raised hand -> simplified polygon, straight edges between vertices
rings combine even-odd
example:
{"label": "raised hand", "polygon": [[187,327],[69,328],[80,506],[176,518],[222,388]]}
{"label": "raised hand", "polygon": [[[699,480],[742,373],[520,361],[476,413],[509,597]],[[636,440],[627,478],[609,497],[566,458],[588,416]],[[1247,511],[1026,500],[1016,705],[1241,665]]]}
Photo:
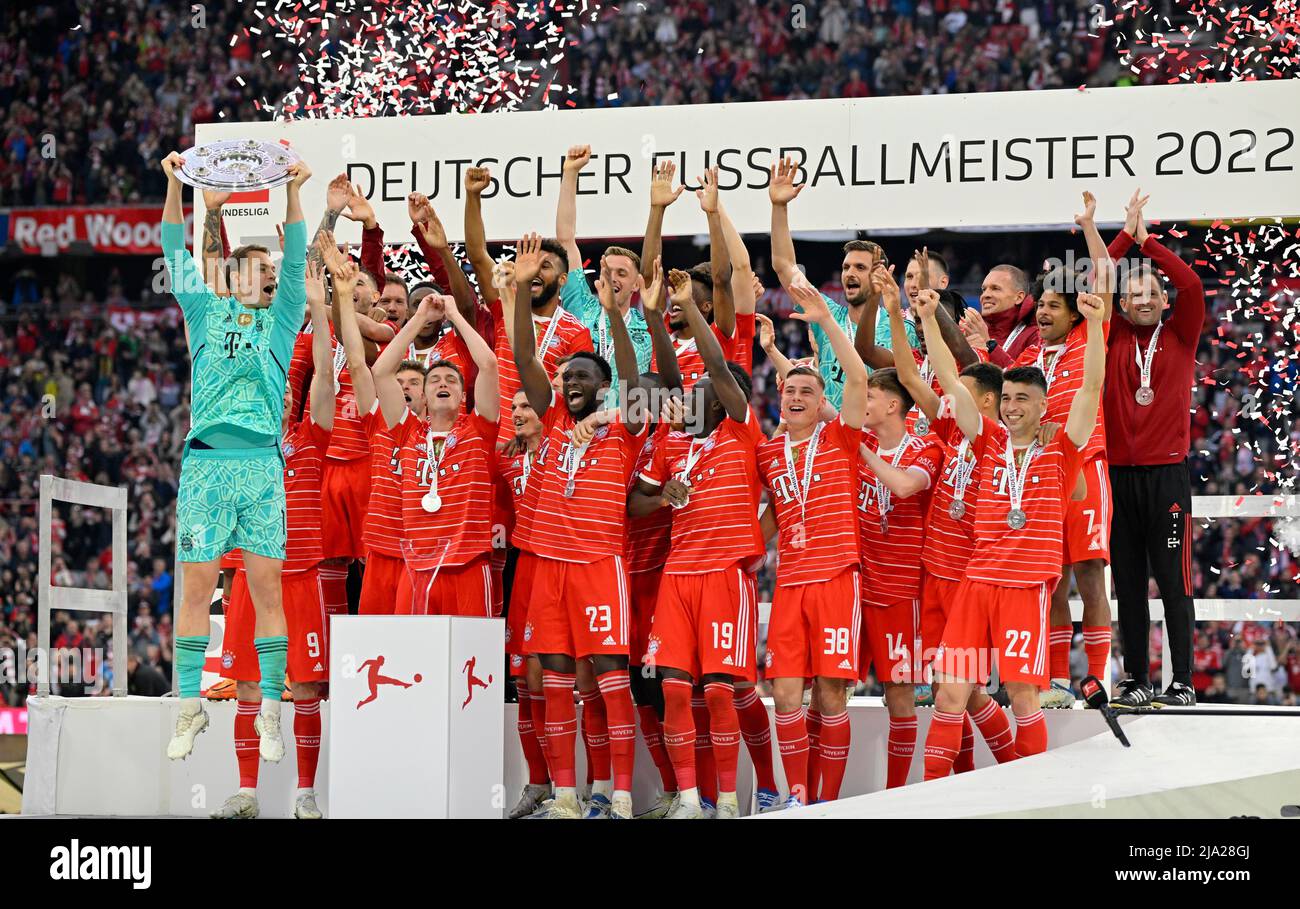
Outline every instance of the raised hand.
{"label": "raised hand", "polygon": [[342,214],[351,220],[362,222],[364,226],[376,223],[375,213],[372,205],[368,199],[361,193],[359,184],[352,184],[346,208]]}
{"label": "raised hand", "polygon": [[229,191],[221,191],[204,189],[202,193],[204,201],[205,207],[208,211],[217,210],[228,201],[232,193]]}
{"label": "raised hand", "polygon": [[601,427],[609,424],[615,412],[610,410],[598,410],[576,424],[571,432],[571,439],[573,443],[580,446],[589,443]]}
{"label": "raised hand", "polygon": [[917,300],[915,306],[917,316],[922,320],[930,318],[935,316],[940,300],[938,292],[931,289],[925,289],[918,292]]}
{"label": "raised hand", "polygon": [[761,300],[766,291],[766,290],[763,284],[756,274],[752,274],[752,283],[755,301]]}
{"label": "raised hand", "polygon": [[428,220],[428,216],[432,209],[427,197],[423,194],[416,192],[412,192],[407,196],[408,216],[413,224],[418,224]]}
{"label": "raised hand", "polygon": [[788,289],[791,297],[801,310],[795,310],[790,313],[792,318],[807,323],[819,323],[831,318],[830,310],[820,292],[805,281],[801,282],[792,282]]}
{"label": "raised hand", "polygon": [[516,286],[531,285],[532,280],[539,274],[541,265],[541,236],[535,233],[531,233],[524,236],[519,242],[517,246],[515,261],[515,280]]}
{"label": "raised hand", "polygon": [[669,395],[661,407],[661,421],[675,430],[679,430],[684,426],[685,413],[684,406],[678,397]]}
{"label": "raised hand", "polygon": [[289,185],[295,188],[299,188],[309,180],[312,174],[308,165],[303,161],[298,161],[288,167],[288,173],[292,175]]}
{"label": "raised hand", "polygon": [[307,304],[312,308],[324,307],[326,296],[324,278],[324,274],[320,266],[313,260],[308,259],[306,266],[305,283]]}
{"label": "raised hand", "polygon": [[672,269],[667,276],[670,288],[670,301],[678,306],[684,307],[693,303],[691,280],[689,274],[679,269]]}
{"label": "raised hand", "polygon": [[580,173],[590,160],[592,154],[590,145],[575,145],[568,149],[563,167],[565,172]]}
{"label": "raised hand", "polygon": [[595,282],[595,287],[600,304],[607,313],[615,314],[617,310],[612,283],[612,279],[606,257],[602,256],[599,276]]}
{"label": "raised hand", "polygon": [[284,235],[283,224],[277,222],[275,225],[277,235],[278,245],[281,252],[284,252]]}
{"label": "raised hand", "polygon": [[794,180],[798,172],[799,167],[792,158],[787,157],[770,167],[769,199],[773,205],[786,205],[800,194],[806,184],[795,184]]}
{"label": "raised hand", "polygon": [[485,167],[472,167],[465,170],[464,181],[464,188],[468,194],[479,195],[489,187],[491,179],[490,170]]}
{"label": "raised hand", "polygon": [[677,165],[670,160],[663,160],[653,169],[650,191],[650,200],[653,207],[665,208],[677,199],[685,187],[681,184],[674,190],[672,185]]}
{"label": "raised hand", "polygon": [[767,315],[761,314],[756,314],[755,318],[759,328],[759,338],[761,348],[765,351],[771,351],[775,346],[775,331],[773,322]]}
{"label": "raised hand", "polygon": [[708,214],[712,214],[718,212],[718,167],[706,168],[703,176],[696,178],[701,187],[694,192],[699,201],[701,210]]}
{"label": "raised hand", "polygon": [[1149,194],[1144,196],[1140,195],[1140,188],[1134,192],[1125,209],[1126,215],[1125,230],[1136,239],[1139,244],[1143,243],[1147,237],[1147,232],[1144,212],[1144,208],[1150,198]]}
{"label": "raised hand", "polygon": [[962,318],[959,326],[968,343],[976,350],[986,349],[990,338],[988,327],[979,310],[968,308]]}
{"label": "raised hand", "polygon": [[1089,191],[1084,191],[1082,195],[1084,210],[1082,214],[1076,214],[1074,217],[1074,223],[1081,228],[1084,228],[1094,224],[1097,201],[1095,196]]}
{"label": "raised hand", "polygon": [[869,278],[873,293],[880,298],[887,312],[901,311],[900,289],[893,273],[893,266],[886,266],[882,263],[877,263],[872,269]]}
{"label": "raised hand", "polygon": [[1099,322],[1105,318],[1105,305],[1101,297],[1091,293],[1079,293],[1076,298],[1079,311],[1088,321]]}
{"label": "raised hand", "polygon": [[663,308],[663,290],[664,278],[661,257],[656,256],[652,264],[652,278],[650,284],[642,293],[642,305],[648,313],[660,313]]}
{"label": "raised hand", "polygon": [[922,250],[913,254],[918,266],[918,272],[917,285],[919,289],[924,290],[930,289],[928,247],[923,247]]}
{"label": "raised hand", "polygon": [[175,171],[183,165],[183,160],[179,152],[173,151],[166,156],[161,160],[160,165],[169,180],[178,180]]}
{"label": "raised hand", "polygon": [[346,174],[339,174],[328,183],[326,198],[326,208],[332,212],[341,212],[347,205],[352,193],[352,185]]}

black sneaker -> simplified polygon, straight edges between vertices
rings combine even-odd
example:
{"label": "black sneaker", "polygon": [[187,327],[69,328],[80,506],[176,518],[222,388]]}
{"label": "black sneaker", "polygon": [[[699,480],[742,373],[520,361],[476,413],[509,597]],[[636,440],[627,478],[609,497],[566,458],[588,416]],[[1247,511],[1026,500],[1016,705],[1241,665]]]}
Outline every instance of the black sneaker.
{"label": "black sneaker", "polygon": [[1154,695],[1153,688],[1134,679],[1125,679],[1120,684],[1120,690],[1110,701],[1110,707],[1125,710],[1136,710],[1148,708],[1152,706]]}
{"label": "black sneaker", "polygon": [[1196,698],[1194,689],[1181,683],[1174,682],[1167,688],[1165,692],[1153,699],[1152,706],[1158,708],[1167,706],[1182,707],[1196,706]]}

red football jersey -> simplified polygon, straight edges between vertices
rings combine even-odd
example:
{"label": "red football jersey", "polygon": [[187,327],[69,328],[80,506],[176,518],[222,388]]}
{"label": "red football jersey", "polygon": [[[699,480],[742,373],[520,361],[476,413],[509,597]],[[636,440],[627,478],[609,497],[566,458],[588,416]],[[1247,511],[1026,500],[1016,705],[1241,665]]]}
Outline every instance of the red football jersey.
{"label": "red football jersey", "polygon": [[[338,384],[334,422],[327,457],[336,460],[352,460],[370,455],[369,440],[361,425],[350,375],[345,363],[342,344],[337,340],[331,323],[330,334]],[[305,401],[309,393],[309,378],[313,367],[312,346],[313,326],[309,323],[297,337],[289,371],[289,384],[296,391],[300,387]]]}
{"label": "red football jersey", "polygon": [[[661,508],[647,515],[637,517],[629,516],[627,520],[627,540],[625,563],[629,574],[661,570],[666,563],[671,543],[672,508]],[[649,468],[656,448],[664,444],[672,428],[660,422],[642,447],[635,464],[634,473],[629,489],[635,485],[637,477]]]}
{"label": "red football jersey", "polygon": [[827,580],[860,561],[858,525],[854,514],[859,457],[858,447],[862,440],[862,430],[847,427],[839,417],[816,428],[816,449],[809,464],[811,438],[793,444],[788,452],[786,435],[763,442],[758,448],[758,465],[775,512],[779,534],[778,586],[792,586]]}
{"label": "red football jersey", "polygon": [[1060,578],[1063,555],[1063,527],[1068,501],[1085,458],[1063,430],[1044,448],[1034,447],[1035,455],[1025,471],[1023,498],[1020,506],[1026,516],[1026,525],[1015,531],[1007,523],[1011,505],[1006,453],[1010,439],[1005,428],[985,417],[974,447],[981,475],[975,533],[976,545],[966,570],[966,578],[1006,587],[1031,587],[1042,583],[1053,584]]}
{"label": "red football jersey", "polygon": [[[886,492],[889,507],[883,522],[875,472],[859,460],[858,518],[864,569],[863,590],[865,604],[876,606],[887,606],[920,598],[921,564],[925,538],[925,522],[932,490],[943,463],[943,448],[936,438],[906,435],[897,449],[877,452],[884,460],[904,470],[913,469],[924,472],[930,486],[924,491],[903,500]],[[878,451],[878,440],[873,433],[863,430],[864,443]]]}
{"label": "red football jersey", "polygon": [[[594,350],[590,333],[577,317],[558,306],[551,318],[543,318],[534,314],[534,331],[540,359],[548,377],[554,378],[562,359],[580,350]],[[511,404],[514,394],[521,388],[521,381],[505,331],[501,305],[498,300],[492,304],[491,314],[494,321],[494,350],[498,361],[500,396],[500,415],[497,442],[504,442],[515,434],[511,417]]]}
{"label": "red football jersey", "polygon": [[725,418],[707,439],[701,440],[682,432],[671,432],[655,450],[649,468],[639,477],[661,488],[670,478],[684,478],[691,490],[687,504],[672,515],[671,547],[664,571],[671,574],[694,574],[721,570],[762,555],[765,549],[757,517],[761,486],[757,460],[758,447],[764,440],[757,415],[750,409],[743,423]]}
{"label": "red football jersey", "polygon": [[[291,425],[283,438],[282,446],[285,462],[284,475],[287,536],[285,559],[282,568],[282,574],[301,573],[317,566],[322,559],[321,516],[321,480],[324,456],[330,442],[330,433],[316,424],[309,415],[302,421]],[[238,568],[243,566],[242,551],[236,549],[226,554],[222,561],[222,567]]]}
{"label": "red football jersey", "polygon": [[639,453],[647,435],[645,426],[639,435],[632,435],[620,418],[597,430],[595,437],[586,447],[575,446],[569,437],[576,422],[559,396],[554,396],[543,417],[544,440],[535,460],[543,470],[538,474],[530,474],[529,489],[536,485],[534,511],[529,520],[526,541],[535,555],[567,562],[591,563],[613,555],[622,556],[625,548],[627,488]]}
{"label": "red football jersey", "polygon": [[[495,460],[495,425],[475,414],[459,417],[449,433],[430,433],[428,421],[407,410],[393,434],[401,448],[401,466],[403,533],[417,554],[441,557],[444,568],[460,566],[491,550],[491,525]],[[433,490],[435,470],[440,507],[432,512],[424,509],[424,498]],[[444,544],[450,544],[444,556],[440,553]]]}
{"label": "red football jersey", "polygon": [[[698,349],[695,339],[681,340],[674,338],[673,342],[682,379],[684,392],[689,392],[697,382],[708,373]],[[716,325],[711,325],[711,330],[721,346],[724,357],[728,360],[732,360],[735,352],[736,339],[727,337]],[[749,328],[751,341],[753,334],[753,325]],[[655,371],[656,367],[652,358],[651,370]],[[752,365],[752,350],[749,358]]]}
{"label": "red football jersey", "polygon": [[502,451],[497,453],[496,491],[494,510],[494,523],[499,523],[504,527],[510,542],[514,544],[514,531],[528,482],[531,477],[535,452],[525,452],[511,456]]}
{"label": "red football jersey", "polygon": [[[942,442],[945,456],[941,474],[933,489],[927,522],[923,564],[927,573],[953,581],[962,581],[975,544],[974,534],[981,470],[972,445],[965,437],[952,417],[946,416],[933,421],[930,435]],[[962,492],[961,518],[952,517],[952,509],[959,487]]]}
{"label": "red football jersey", "polygon": [[[1017,359],[1016,366],[1038,366],[1048,378],[1048,400],[1043,422],[1058,422],[1063,428],[1067,421],[1072,401],[1083,384],[1085,351],[1087,338],[1087,324],[1086,319],[1072,328],[1062,346],[1043,348],[1038,342],[1025,349]],[[1105,426],[1102,403],[1099,398],[1096,426],[1084,450],[1085,460],[1106,456]],[[1104,335],[1108,340],[1110,323],[1106,322],[1103,329]]]}
{"label": "red football jersey", "polygon": [[370,443],[371,486],[362,538],[368,549],[395,558],[402,558],[400,543],[403,536],[401,470],[401,448],[392,431],[387,426],[376,400],[370,412],[361,418],[361,425]]}

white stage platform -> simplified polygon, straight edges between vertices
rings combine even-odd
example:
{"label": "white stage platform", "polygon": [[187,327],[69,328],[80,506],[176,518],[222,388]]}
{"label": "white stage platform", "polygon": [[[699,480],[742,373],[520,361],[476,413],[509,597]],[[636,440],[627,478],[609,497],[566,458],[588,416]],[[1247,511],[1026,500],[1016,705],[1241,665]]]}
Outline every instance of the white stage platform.
{"label": "white stage platform", "polygon": [[[1132,747],[1125,749],[1104,725],[1098,734],[1029,758],[931,782],[770,815],[760,819],[877,818],[1175,818],[1281,817],[1281,806],[1300,802],[1300,708],[1268,708],[1270,715],[1257,715],[1250,707],[1213,706],[1215,713],[1198,715],[1195,709],[1160,715],[1144,714],[1120,719]],[[1099,724],[1105,723],[1096,713],[1086,713]]]}

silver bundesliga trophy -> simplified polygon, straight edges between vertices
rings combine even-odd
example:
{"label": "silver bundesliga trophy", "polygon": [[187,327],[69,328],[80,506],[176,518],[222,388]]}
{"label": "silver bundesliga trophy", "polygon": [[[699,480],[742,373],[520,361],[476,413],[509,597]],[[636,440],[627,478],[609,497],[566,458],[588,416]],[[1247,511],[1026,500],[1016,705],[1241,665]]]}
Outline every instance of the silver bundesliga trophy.
{"label": "silver bundesliga trophy", "polygon": [[289,168],[301,160],[296,152],[281,142],[246,139],[227,139],[196,146],[182,153],[182,166],[175,171],[180,182],[200,189],[235,192],[274,188],[288,183],[290,179]]}

